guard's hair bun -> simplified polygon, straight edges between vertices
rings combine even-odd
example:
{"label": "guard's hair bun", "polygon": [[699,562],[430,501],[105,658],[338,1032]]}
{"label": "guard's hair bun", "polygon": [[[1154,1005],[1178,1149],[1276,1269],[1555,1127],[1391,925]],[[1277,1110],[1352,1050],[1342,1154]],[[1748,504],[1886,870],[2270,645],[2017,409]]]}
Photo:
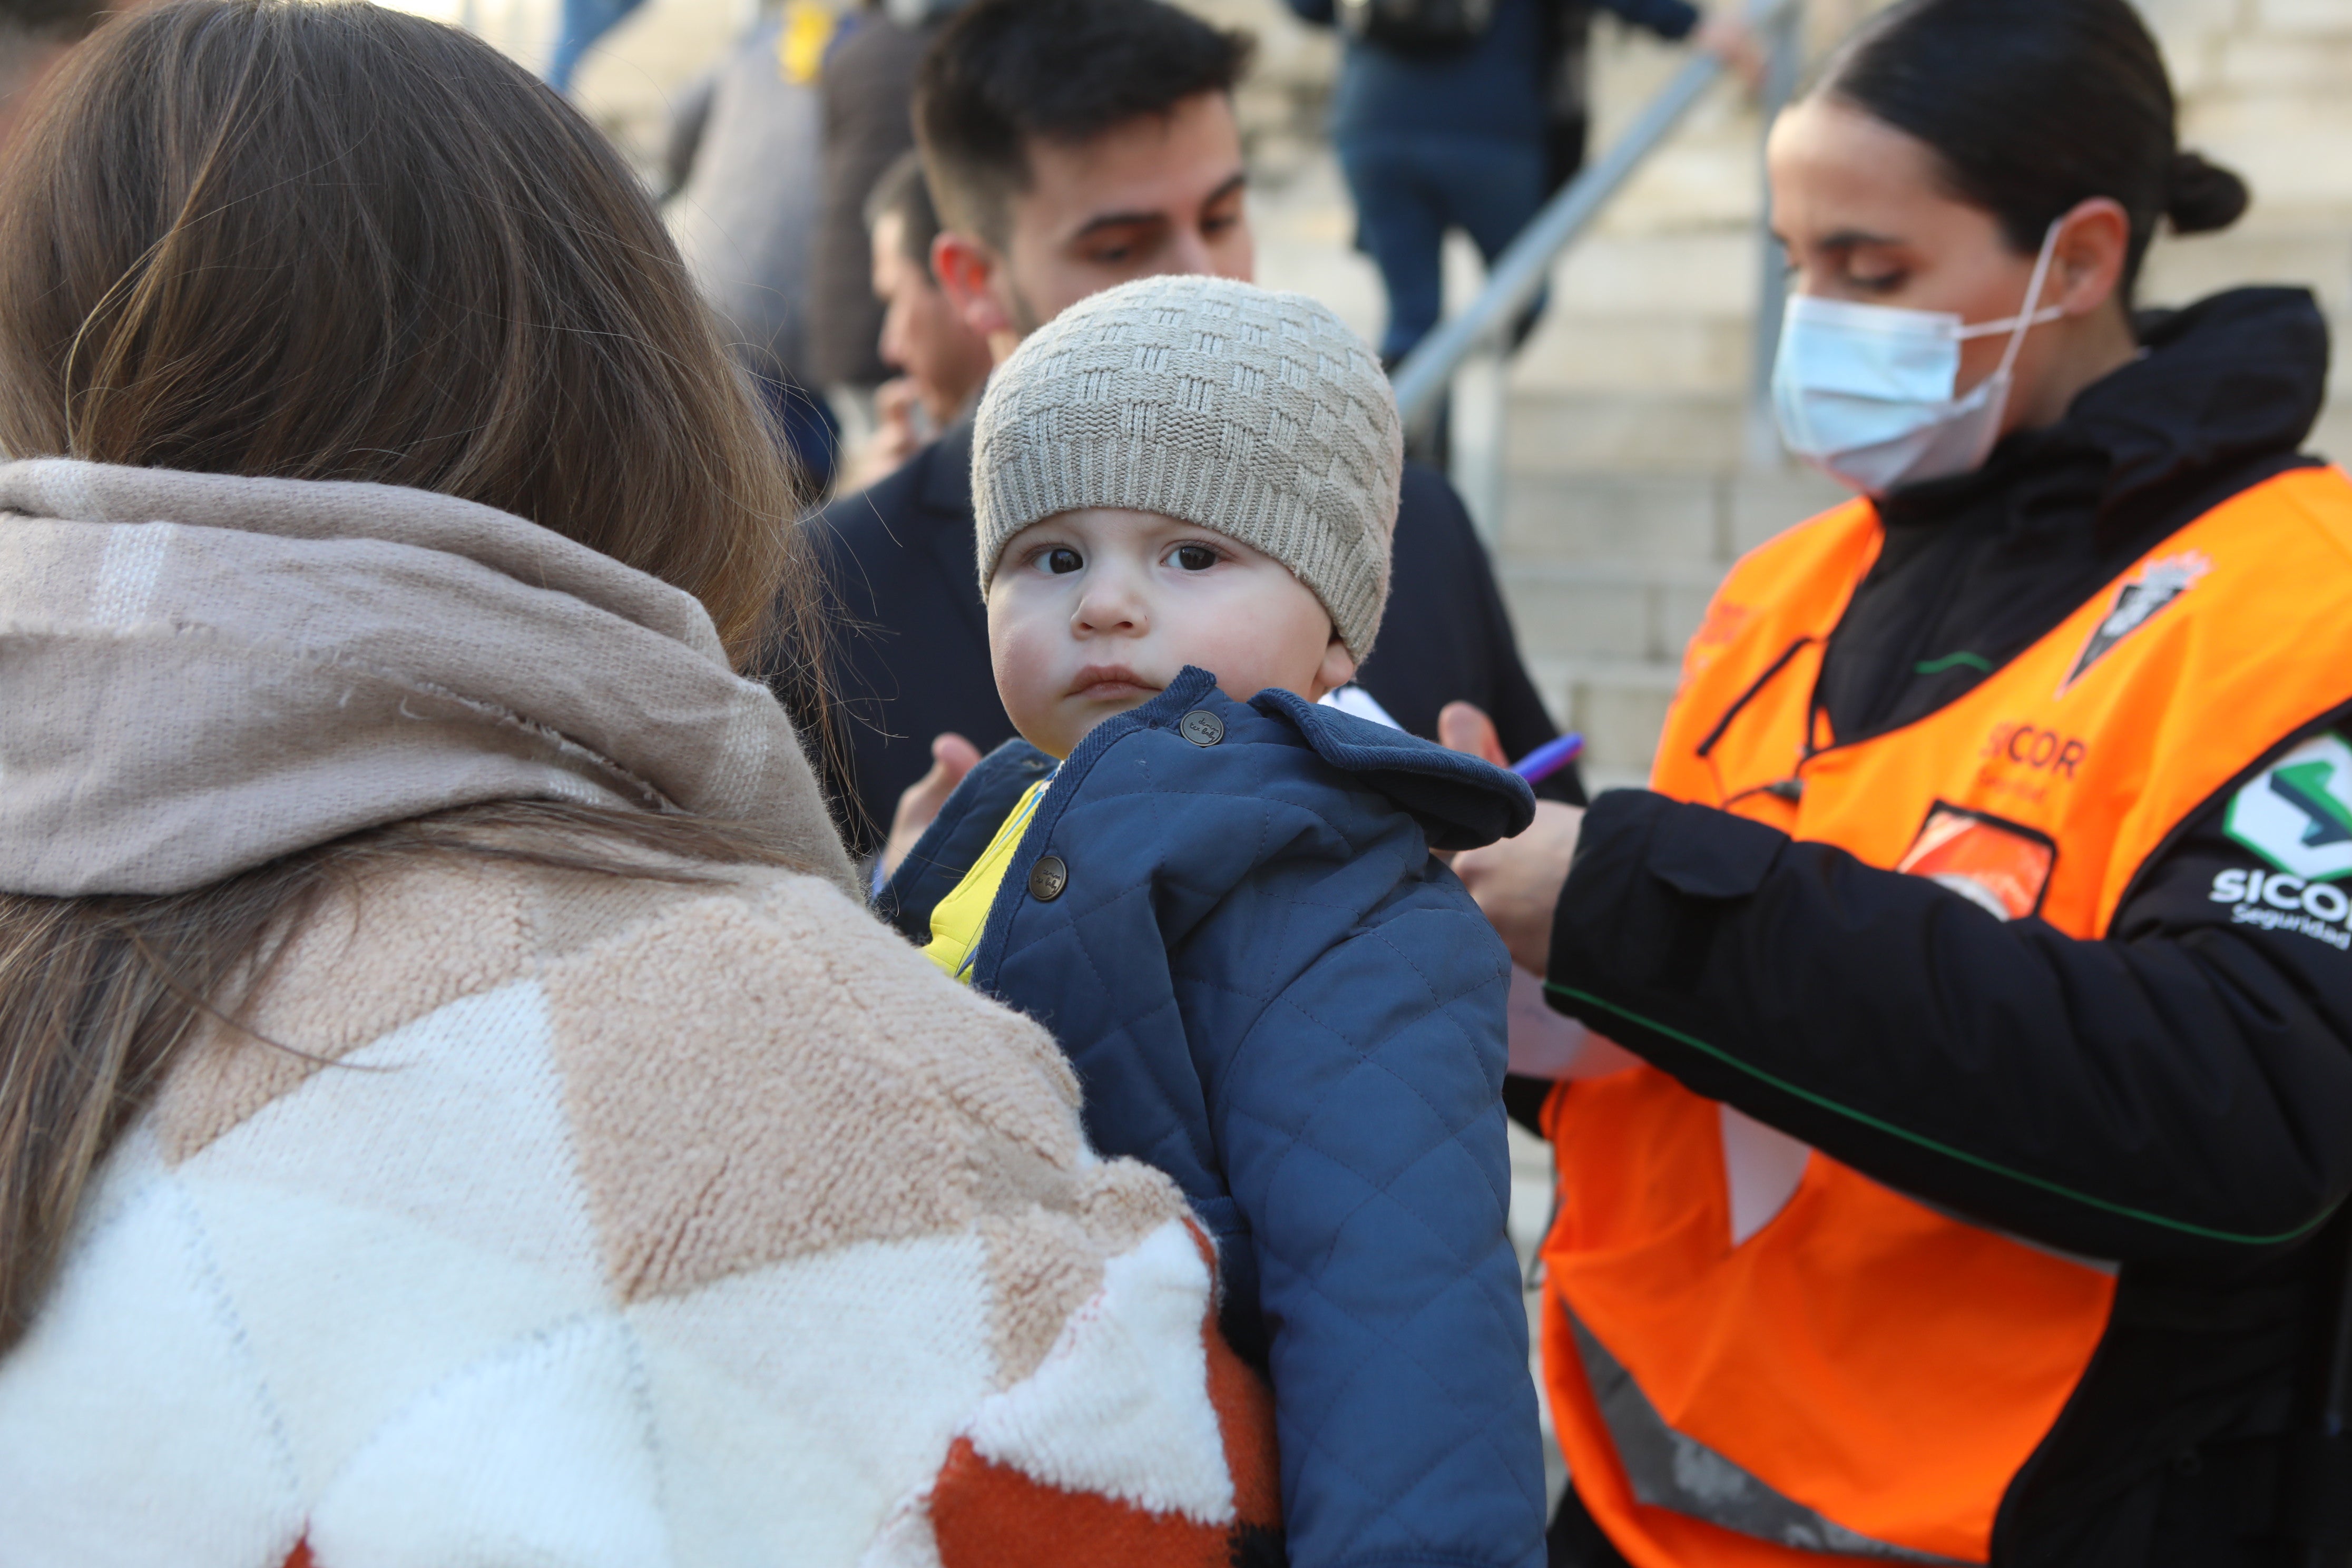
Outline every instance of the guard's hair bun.
{"label": "guard's hair bun", "polygon": [[2192,152],[2183,151],[2175,153],[2168,181],[2165,212],[2176,234],[2192,234],[2224,229],[2242,216],[2251,200],[2248,186],[2237,174]]}

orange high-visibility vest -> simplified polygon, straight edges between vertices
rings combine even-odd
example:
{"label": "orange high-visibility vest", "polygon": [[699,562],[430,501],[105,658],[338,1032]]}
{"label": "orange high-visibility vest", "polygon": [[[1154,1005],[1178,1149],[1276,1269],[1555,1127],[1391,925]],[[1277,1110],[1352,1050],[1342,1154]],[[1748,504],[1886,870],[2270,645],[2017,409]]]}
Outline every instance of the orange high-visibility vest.
{"label": "orange high-visibility vest", "polygon": [[[1545,1115],[1560,1169],[1559,1215],[1543,1250],[1548,1277],[1543,1349],[1555,1419],[1578,1491],[1612,1541],[1639,1568],[1789,1568],[1836,1559],[1983,1563],[2002,1496],[2074,1392],[2107,1326],[2113,1272],[1933,1210],[1799,1144],[1778,1210],[1735,1245],[1726,1149],[1738,1118],[1642,1065],[1555,1090]],[[2337,469],[2296,469],[2252,488],[2174,533],[2035,644],[1939,711],[1887,733],[1838,745],[1812,705],[1825,645],[1884,537],[1872,506],[1853,501],[1772,541],[1736,565],[1691,644],[1654,772],[1653,788],[1842,847],[1868,864],[1933,876],[2010,919],[2034,914],[2074,938],[2101,938],[2137,872],[2199,808],[2297,732],[2352,699],[2352,481]]]}

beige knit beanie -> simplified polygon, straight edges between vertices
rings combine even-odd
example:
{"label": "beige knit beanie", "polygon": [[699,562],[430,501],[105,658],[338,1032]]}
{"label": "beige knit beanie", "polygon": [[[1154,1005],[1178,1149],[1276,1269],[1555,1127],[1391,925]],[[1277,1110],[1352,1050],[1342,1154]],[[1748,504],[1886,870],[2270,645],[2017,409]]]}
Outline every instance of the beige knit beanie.
{"label": "beige knit beanie", "polygon": [[992,378],[976,416],[972,477],[980,579],[984,593],[1007,541],[1033,522],[1068,510],[1109,506],[1170,515],[1248,544],[1286,565],[1325,606],[1342,642],[1360,663],[1370,654],[1386,602],[1402,465],[1402,430],[1391,391],[1371,349],[1320,301],[1202,275],[1140,279],[1088,298],[1035,331]]}

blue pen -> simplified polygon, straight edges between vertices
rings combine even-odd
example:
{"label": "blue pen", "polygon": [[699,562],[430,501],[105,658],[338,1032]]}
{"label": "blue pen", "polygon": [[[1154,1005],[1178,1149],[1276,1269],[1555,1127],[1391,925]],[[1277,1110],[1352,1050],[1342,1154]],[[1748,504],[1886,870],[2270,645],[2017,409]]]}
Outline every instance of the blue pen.
{"label": "blue pen", "polygon": [[1583,739],[1580,733],[1572,732],[1541,745],[1510,766],[1510,770],[1531,784],[1538,784],[1575,761],[1582,750]]}

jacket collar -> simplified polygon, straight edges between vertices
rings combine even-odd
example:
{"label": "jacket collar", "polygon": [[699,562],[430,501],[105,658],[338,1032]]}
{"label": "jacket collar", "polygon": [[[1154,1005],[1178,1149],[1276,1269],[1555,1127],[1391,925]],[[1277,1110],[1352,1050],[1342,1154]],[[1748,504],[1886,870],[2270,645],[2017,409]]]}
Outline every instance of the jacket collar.
{"label": "jacket collar", "polygon": [[2086,511],[2096,516],[2101,535],[2128,533],[2172,498],[2209,486],[2249,461],[2292,455],[2308,435],[2323,405],[2329,354],[2326,323],[2309,290],[2293,288],[2249,288],[2222,292],[2180,310],[2145,312],[2134,321],[2144,353],[2079,395],[2059,425],[2006,437],[1982,469],[1904,488],[1885,500],[1879,510],[1890,527],[1938,524],[1999,494],[2006,497],[2012,532],[2079,525]]}
{"label": "jacket collar", "polygon": [[[1068,791],[1082,790],[1095,762],[1121,741],[1144,731],[1179,731],[1188,715],[1203,710],[1216,716],[1221,729],[1216,743],[1302,745],[1329,765],[1384,796],[1414,818],[1433,850],[1475,848],[1524,830],[1533,818],[1534,796],[1525,780],[1478,759],[1278,689],[1262,691],[1247,704],[1235,703],[1217,690],[1213,673],[1189,666],[1154,700],[1097,725],[1062,766],[1040,820],[1048,824],[1068,807]],[[1051,756],[1016,738],[990,753],[963,781],[877,899],[877,912],[912,940],[925,941],[930,911],[977,859],[1024,790],[1056,767]],[[1008,877],[1024,871],[1025,859],[1018,858]],[[1023,857],[1035,852],[1024,836]]]}
{"label": "jacket collar", "polygon": [[1535,797],[1524,780],[1481,760],[1275,688],[1261,692],[1244,705],[1221,694],[1212,672],[1188,665],[1159,697],[1098,725],[1072,754],[1066,771],[1081,779],[1096,757],[1123,738],[1143,729],[1178,731],[1188,714],[1204,709],[1221,720],[1228,741],[1294,738],[1328,764],[1379,792],[1415,818],[1433,849],[1451,850],[1477,847],[1520,832],[1532,821]]}

